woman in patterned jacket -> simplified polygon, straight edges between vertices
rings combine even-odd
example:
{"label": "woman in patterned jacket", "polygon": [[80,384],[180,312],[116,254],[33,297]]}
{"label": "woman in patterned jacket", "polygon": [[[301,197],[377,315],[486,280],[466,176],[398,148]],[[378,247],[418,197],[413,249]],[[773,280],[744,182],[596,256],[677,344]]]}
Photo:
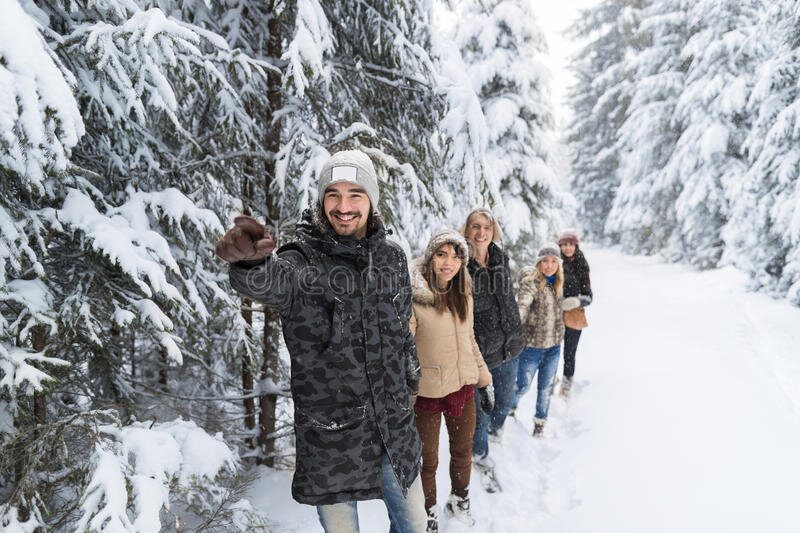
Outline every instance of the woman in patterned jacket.
{"label": "woman in patterned jacket", "polygon": [[518,297],[518,304],[524,339],[526,346],[519,357],[515,403],[515,408],[521,397],[529,390],[535,374],[538,372],[537,397],[533,436],[538,437],[542,434],[547,417],[560,357],[560,345],[564,336],[564,327],[562,314],[563,286],[564,281],[560,248],[555,244],[546,244],[538,251],[534,273],[522,279]]}

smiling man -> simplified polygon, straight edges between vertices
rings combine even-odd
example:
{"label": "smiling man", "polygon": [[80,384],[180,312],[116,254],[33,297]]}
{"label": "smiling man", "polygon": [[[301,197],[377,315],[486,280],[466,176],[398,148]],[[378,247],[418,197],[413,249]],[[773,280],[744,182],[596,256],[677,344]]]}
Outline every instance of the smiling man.
{"label": "smiling man", "polygon": [[251,217],[236,217],[235,226],[217,243],[217,255],[230,263],[231,285],[245,296],[262,302],[280,312],[284,338],[291,357],[291,387],[295,410],[296,466],[292,489],[293,497],[300,503],[315,505],[325,532],[358,532],[357,500],[384,499],[394,533],[420,533],[426,530],[427,521],[420,477],[421,442],[415,425],[411,396],[417,391],[420,373],[415,344],[409,328],[411,313],[410,282],[406,258],[400,247],[385,238],[387,233],[376,212],[379,198],[378,180],[370,158],[359,150],[336,152],[324,165],[318,180],[318,202],[304,213],[296,229],[295,240],[272,254],[276,243],[265,228]]}

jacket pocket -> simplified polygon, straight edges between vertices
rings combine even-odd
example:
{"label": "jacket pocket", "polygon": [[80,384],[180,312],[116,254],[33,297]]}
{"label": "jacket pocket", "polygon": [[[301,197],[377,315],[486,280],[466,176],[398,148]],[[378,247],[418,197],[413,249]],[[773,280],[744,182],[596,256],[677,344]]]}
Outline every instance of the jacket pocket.
{"label": "jacket pocket", "polygon": [[421,376],[419,388],[421,395],[425,396],[425,393],[438,393],[442,388],[442,374],[441,367],[437,365],[421,365]]}
{"label": "jacket pocket", "polygon": [[397,406],[403,411],[409,412],[413,410],[413,405],[411,401],[411,394],[407,392],[405,393],[392,393],[391,395],[394,399]]}
{"label": "jacket pocket", "polygon": [[344,338],[345,308],[344,302],[339,297],[334,297],[334,306],[331,324],[331,341],[341,343]]}
{"label": "jacket pocket", "polygon": [[311,428],[321,431],[337,431],[354,427],[361,423],[366,418],[367,412],[367,407],[363,405],[322,405],[320,406],[310,406],[296,407],[295,414],[295,425],[302,428]]}

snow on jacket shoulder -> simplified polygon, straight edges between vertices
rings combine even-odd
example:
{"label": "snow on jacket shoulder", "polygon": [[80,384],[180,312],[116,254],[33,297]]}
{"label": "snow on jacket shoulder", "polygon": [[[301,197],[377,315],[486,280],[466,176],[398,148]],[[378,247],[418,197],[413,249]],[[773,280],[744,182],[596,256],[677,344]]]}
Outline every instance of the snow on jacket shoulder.
{"label": "snow on jacket shoulder", "polygon": [[415,345],[409,327],[411,312],[411,296],[409,274],[405,256],[400,247],[386,240],[383,225],[364,239],[341,238],[332,231],[321,231],[314,223],[313,214],[307,210],[296,229],[296,240],[255,266],[248,263],[230,265],[231,285],[241,293],[276,309],[280,313],[284,338],[291,358],[291,387],[295,410],[296,466],[292,487],[293,497],[300,503],[318,505],[383,498],[382,455],[387,452],[396,476],[405,492],[419,473],[421,444],[415,424],[410,392],[416,389],[419,371]]}
{"label": "snow on jacket shoulder", "polygon": [[411,331],[414,335],[422,373],[419,388],[419,396],[431,398],[440,398],[457,391],[465,385],[475,384],[482,388],[492,382],[491,376],[475,340],[473,328],[473,308],[471,294],[469,297],[467,318],[463,322],[453,313],[449,311],[440,312],[434,306],[434,295],[423,275],[423,260],[418,260],[413,263],[411,274],[413,312],[410,324]]}
{"label": "snow on jacket shoulder", "polygon": [[539,288],[540,281],[531,275],[521,281],[518,297],[518,306],[525,345],[536,348],[549,348],[562,342],[564,335],[564,330],[562,306],[563,296],[557,295],[553,286],[546,283],[543,289]]}

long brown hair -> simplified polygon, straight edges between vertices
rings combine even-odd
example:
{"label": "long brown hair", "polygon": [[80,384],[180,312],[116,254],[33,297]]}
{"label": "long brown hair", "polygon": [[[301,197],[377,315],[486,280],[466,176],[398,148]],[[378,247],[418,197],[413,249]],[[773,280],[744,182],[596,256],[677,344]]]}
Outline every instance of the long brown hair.
{"label": "long brown hair", "polygon": [[440,313],[448,309],[463,322],[467,319],[469,304],[472,294],[471,280],[466,268],[466,261],[462,259],[458,272],[448,283],[446,290],[440,290],[433,267],[433,257],[438,249],[447,244],[452,245],[460,259],[466,251],[461,251],[459,243],[451,242],[445,242],[438,247],[424,266],[423,275],[430,288],[433,295],[433,305]]}

